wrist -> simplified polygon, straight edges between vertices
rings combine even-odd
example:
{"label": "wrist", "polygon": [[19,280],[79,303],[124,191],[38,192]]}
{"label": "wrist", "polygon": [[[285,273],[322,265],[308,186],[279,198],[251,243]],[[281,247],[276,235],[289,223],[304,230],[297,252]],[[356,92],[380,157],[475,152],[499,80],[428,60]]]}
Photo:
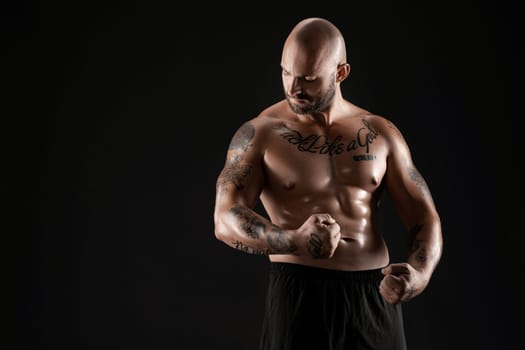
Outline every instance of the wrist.
{"label": "wrist", "polygon": [[292,254],[296,255],[298,250],[298,246],[294,240],[295,236],[293,230],[284,230],[274,225],[267,235],[267,240],[271,254]]}

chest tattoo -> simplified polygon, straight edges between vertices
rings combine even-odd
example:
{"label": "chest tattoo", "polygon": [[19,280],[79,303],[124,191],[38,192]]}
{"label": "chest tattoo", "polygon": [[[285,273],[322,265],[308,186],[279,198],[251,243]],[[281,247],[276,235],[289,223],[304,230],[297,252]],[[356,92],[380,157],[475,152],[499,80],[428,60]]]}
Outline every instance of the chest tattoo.
{"label": "chest tattoo", "polygon": [[[323,134],[313,134],[303,135],[298,131],[290,128],[283,124],[272,128],[278,131],[279,136],[291,144],[296,146],[300,152],[304,152],[322,154],[326,154],[330,156],[339,155],[343,153],[354,151],[363,150],[368,154],[370,151],[370,146],[379,134],[371,126],[368,121],[362,119],[363,126],[357,130],[354,137],[347,141],[339,134],[331,138],[327,135]],[[368,155],[362,156],[355,156],[353,160],[373,160],[376,156]]]}

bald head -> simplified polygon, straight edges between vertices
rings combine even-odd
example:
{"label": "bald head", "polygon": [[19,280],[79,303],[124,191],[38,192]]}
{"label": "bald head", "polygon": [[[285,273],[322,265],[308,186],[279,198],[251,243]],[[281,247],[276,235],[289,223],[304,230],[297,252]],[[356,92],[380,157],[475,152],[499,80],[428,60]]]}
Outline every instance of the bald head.
{"label": "bald head", "polygon": [[346,61],[346,52],[344,39],[337,27],[327,20],[316,17],[312,17],[303,20],[296,24],[288,36],[284,44],[281,61],[283,86],[286,98],[292,111],[301,115],[311,115],[326,111],[336,104],[342,101],[340,84],[349,74],[350,66]]}
{"label": "bald head", "polygon": [[344,38],[338,28],[332,23],[326,19],[315,17],[304,19],[296,24],[286,39],[283,51],[283,59],[285,55],[295,55],[300,54],[309,58],[311,63],[315,65],[326,64],[334,66],[346,62],[346,50]]}

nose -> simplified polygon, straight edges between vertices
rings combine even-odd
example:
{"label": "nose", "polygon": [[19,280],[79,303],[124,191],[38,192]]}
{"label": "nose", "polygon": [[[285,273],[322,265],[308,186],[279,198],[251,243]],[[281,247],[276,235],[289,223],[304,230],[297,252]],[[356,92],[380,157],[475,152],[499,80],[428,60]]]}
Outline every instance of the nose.
{"label": "nose", "polygon": [[301,93],[302,93],[302,87],[298,78],[291,78],[289,82],[289,89],[288,94],[291,96],[295,96]]}

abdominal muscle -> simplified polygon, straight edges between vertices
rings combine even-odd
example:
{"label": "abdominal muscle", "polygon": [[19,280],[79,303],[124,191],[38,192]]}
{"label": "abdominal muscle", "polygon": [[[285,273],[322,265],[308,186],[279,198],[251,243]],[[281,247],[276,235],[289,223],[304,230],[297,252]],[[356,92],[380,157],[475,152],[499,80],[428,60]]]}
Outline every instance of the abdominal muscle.
{"label": "abdominal muscle", "polygon": [[[382,236],[377,230],[371,219],[373,215],[370,208],[376,206],[368,201],[360,201],[348,202],[347,208],[342,208],[339,202],[335,199],[324,198],[323,200],[316,200],[314,206],[299,205],[294,201],[272,198],[274,196],[262,196],[262,200],[272,222],[282,229],[298,229],[310,215],[317,213],[328,213],[334,218],[341,228],[341,237],[332,258],[317,258],[287,254],[273,254],[269,256],[270,261],[292,263],[330,269],[351,271],[375,269],[385,267],[389,262],[388,249]],[[289,211],[285,208],[297,208]],[[272,210],[278,207],[279,211]],[[271,204],[278,203],[278,205]]]}
{"label": "abdominal muscle", "polygon": [[269,256],[270,261],[275,262],[279,262],[292,263],[336,270],[353,271],[375,269],[385,267],[388,263],[389,259],[387,250],[384,244],[380,246],[374,251],[364,252],[360,247],[360,243],[351,238],[346,238],[342,237],[334,254],[331,258],[314,258],[305,256],[274,254]]}

